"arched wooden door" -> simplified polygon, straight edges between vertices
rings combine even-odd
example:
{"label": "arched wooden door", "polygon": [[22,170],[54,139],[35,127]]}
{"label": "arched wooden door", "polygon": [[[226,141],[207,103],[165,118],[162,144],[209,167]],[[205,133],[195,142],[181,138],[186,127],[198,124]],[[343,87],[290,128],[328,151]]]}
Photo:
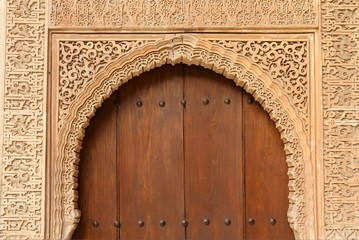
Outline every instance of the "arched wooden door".
{"label": "arched wooden door", "polygon": [[288,178],[283,143],[277,130],[268,115],[252,97],[229,80],[211,71],[200,67],[181,65],[171,66],[167,65],[145,73],[123,85],[97,112],[86,131],[81,154],[79,181],[79,207],[82,213],[80,223],[74,234],[74,239],[256,239],[294,239],[293,233],[287,220],[288,198]]}

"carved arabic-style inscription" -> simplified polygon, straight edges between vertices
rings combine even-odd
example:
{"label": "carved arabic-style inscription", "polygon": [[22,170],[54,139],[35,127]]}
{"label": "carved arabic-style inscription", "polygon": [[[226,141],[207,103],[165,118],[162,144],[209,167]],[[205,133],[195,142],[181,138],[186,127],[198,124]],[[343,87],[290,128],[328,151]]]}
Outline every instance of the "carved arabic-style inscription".
{"label": "carved arabic-style inscription", "polygon": [[251,26],[274,26],[317,25],[317,2],[314,0],[184,0],[133,0],[129,1],[125,0],[52,0],[51,9],[51,25],[54,27],[123,27],[132,28],[156,27],[205,28],[217,27],[240,28]]}
{"label": "carved arabic-style inscription", "polygon": [[[4,84],[3,92],[4,110],[1,114],[4,118],[4,124],[1,129],[2,150],[0,176],[1,187],[0,192],[0,239],[38,239],[43,238],[44,229],[43,220],[44,186],[45,142],[45,135],[46,127],[44,123],[46,105],[44,101],[45,89],[45,58],[44,54],[45,44],[45,2],[34,0],[12,0],[6,2],[6,28],[5,65],[5,80],[1,78],[0,84]],[[4,0],[0,5],[4,6]]]}
{"label": "carved arabic-style inscription", "polygon": [[324,124],[324,154],[325,180],[324,184],[325,218],[325,239],[359,239],[359,116],[359,19],[359,6],[357,0],[322,0],[322,16],[323,92]]}

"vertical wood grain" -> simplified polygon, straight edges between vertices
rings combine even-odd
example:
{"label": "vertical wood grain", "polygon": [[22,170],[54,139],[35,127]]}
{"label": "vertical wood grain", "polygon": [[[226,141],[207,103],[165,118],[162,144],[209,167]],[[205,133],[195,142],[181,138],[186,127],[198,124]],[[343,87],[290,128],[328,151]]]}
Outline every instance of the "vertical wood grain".
{"label": "vertical wood grain", "polygon": [[[122,227],[120,235],[121,239],[185,239],[184,230],[180,223],[184,216],[183,167],[183,110],[181,105],[183,80],[182,66],[164,66],[147,72],[125,84],[121,88],[119,93],[120,105],[118,122],[119,126],[118,134],[119,138],[120,166],[118,170],[120,174],[120,211]],[[139,227],[136,223],[142,219],[145,223],[145,227]],[[144,103],[142,107],[135,106],[138,99]],[[160,227],[160,220],[166,220],[166,227]],[[159,101],[165,101],[165,107],[159,107]]]}
{"label": "vertical wood grain", "polygon": [[[244,94],[243,103],[244,129],[245,155],[245,164],[246,212],[246,220],[250,218],[255,219],[255,224],[251,225],[246,221],[246,239],[294,239],[293,232],[289,225],[288,221],[287,212],[289,203],[288,198],[288,183],[287,166],[283,143],[273,121],[257,102],[248,105],[247,101],[251,96],[248,94]],[[276,220],[276,224],[271,226],[270,222],[271,217]]]}
{"label": "vertical wood grain", "polygon": [[[243,174],[242,151],[242,117],[241,112],[242,90],[236,87],[233,82],[211,71],[198,67],[185,67],[185,94],[187,101],[184,117],[184,129],[185,143],[184,147],[185,157],[185,194],[186,216],[190,222],[187,229],[187,239],[240,239],[243,235]],[[224,224],[224,218],[228,218],[233,222],[228,226]],[[211,221],[208,227],[202,223],[206,217]],[[230,104],[223,103],[226,98],[230,99]],[[204,98],[209,100],[208,105],[203,104]]]}
{"label": "vertical wood grain", "polygon": [[[81,152],[81,159],[79,169],[79,207],[81,211],[81,219],[73,237],[75,239],[115,239],[117,235],[117,230],[112,224],[117,218],[116,214],[118,205],[116,199],[116,109],[114,105],[115,94],[112,97],[104,102],[101,108],[98,109],[95,116],[91,120],[90,125],[87,127],[85,137],[83,141],[83,148]],[[99,221],[99,227],[96,228],[91,225],[93,221]]]}

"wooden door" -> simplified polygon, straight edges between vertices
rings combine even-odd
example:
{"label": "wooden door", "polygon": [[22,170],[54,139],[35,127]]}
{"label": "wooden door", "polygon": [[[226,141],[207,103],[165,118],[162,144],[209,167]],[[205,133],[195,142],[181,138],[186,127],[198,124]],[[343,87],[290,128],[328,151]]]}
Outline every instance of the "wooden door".
{"label": "wooden door", "polygon": [[123,85],[104,105],[96,114],[87,131],[81,156],[79,183],[80,197],[79,201],[82,217],[74,238],[133,239],[293,239],[293,233],[288,224],[286,213],[288,206],[288,178],[283,145],[278,131],[266,112],[255,102],[247,101],[251,96],[238,87],[231,81],[218,74],[200,67],[180,65],[171,66],[167,65],[143,74]]}

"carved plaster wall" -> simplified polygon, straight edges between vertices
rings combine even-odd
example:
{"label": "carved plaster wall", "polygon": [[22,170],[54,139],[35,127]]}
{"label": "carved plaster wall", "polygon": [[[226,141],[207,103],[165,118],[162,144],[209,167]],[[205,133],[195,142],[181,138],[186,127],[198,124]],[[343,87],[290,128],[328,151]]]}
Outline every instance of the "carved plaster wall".
{"label": "carved plaster wall", "polygon": [[[208,31],[245,32],[267,32],[275,36],[279,32],[306,32],[314,36],[315,42],[308,46],[299,44],[299,48],[310,50],[309,59],[314,59],[315,64],[302,68],[310,71],[310,77],[299,78],[309,83],[297,82],[294,77],[285,80],[298,88],[286,89],[277,81],[284,78],[278,74],[276,78],[266,74],[273,70],[274,63],[263,61],[263,56],[256,60],[256,54],[266,52],[266,48],[256,53],[246,52],[244,46],[251,43],[251,39],[232,39],[228,42],[215,39],[201,39],[214,48],[207,53],[217,54],[220,60],[230,59],[230,63],[236,63],[236,58],[228,57],[235,52],[242,60],[238,62],[247,80],[251,75],[257,84],[262,82],[266,93],[272,93],[292,118],[303,125],[303,133],[294,130],[294,134],[304,134],[305,138],[299,138],[302,146],[309,145],[310,157],[304,154],[302,163],[310,162],[315,167],[315,171],[296,172],[294,176],[303,176],[304,190],[303,196],[298,186],[294,189],[300,191],[299,199],[304,199],[304,208],[313,211],[304,217],[302,222],[313,223],[312,230],[308,234],[314,238],[339,239],[359,239],[359,131],[359,47],[359,8],[357,0],[211,0],[139,0],[133,1],[113,0],[0,0],[2,16],[5,22],[4,51],[0,50],[2,69],[0,93],[0,149],[1,158],[0,167],[0,239],[37,239],[49,237],[51,222],[49,206],[45,206],[45,201],[63,204],[77,196],[73,190],[65,191],[58,186],[57,193],[65,192],[64,202],[50,195],[52,182],[46,175],[46,167],[58,158],[51,158],[52,152],[46,150],[47,139],[53,140],[47,131],[47,126],[51,127],[54,122],[46,122],[47,109],[54,107],[60,128],[56,128],[56,134],[63,134],[59,129],[65,129],[69,122],[61,120],[83,103],[86,97],[79,94],[87,90],[80,84],[74,98],[66,98],[66,88],[62,89],[61,105],[57,103],[46,108],[46,97],[54,95],[48,90],[47,29],[65,32],[71,31],[84,36],[80,31],[124,32],[159,31],[164,33],[178,31],[204,32]],[[81,81],[87,81],[100,78],[95,72],[104,71],[108,74],[100,79],[109,83],[104,92],[93,90],[92,106],[97,107],[110,92],[133,75],[112,78],[121,66],[95,64],[91,73],[87,71]],[[158,55],[158,63],[182,61],[201,65],[223,74],[240,84],[244,84],[222,66],[208,65],[177,49],[178,56],[184,56],[181,60],[170,55]],[[111,48],[113,52],[101,62],[120,60],[119,54]],[[77,134],[82,138],[86,121],[79,121]],[[262,49],[271,38],[255,43],[255,49]],[[156,40],[142,38],[143,45],[156,45]],[[315,198],[315,202],[308,201],[308,188],[312,189]],[[109,37],[105,43],[117,45],[121,42]],[[253,93],[266,106],[266,99],[260,94]],[[81,41],[78,49],[92,49]],[[63,216],[64,212],[51,208],[56,216]],[[77,41],[62,42],[64,49]],[[130,72],[138,74],[144,70],[133,68]],[[62,234],[64,227],[58,226],[56,234]],[[278,95],[270,86],[275,86],[283,95]],[[295,229],[308,226],[292,223]],[[76,217],[76,210],[70,218],[70,225]],[[137,41],[133,41],[131,49],[137,49]],[[76,174],[71,167],[66,174]],[[315,180],[315,187],[307,183]],[[197,45],[193,41],[191,45],[195,50]],[[78,159],[76,154],[70,159]],[[57,171],[56,176],[64,176]],[[301,88],[304,83],[308,88]],[[69,151],[77,152],[78,148]],[[55,52],[52,56],[60,56]],[[302,97],[296,101],[296,96]]]}

